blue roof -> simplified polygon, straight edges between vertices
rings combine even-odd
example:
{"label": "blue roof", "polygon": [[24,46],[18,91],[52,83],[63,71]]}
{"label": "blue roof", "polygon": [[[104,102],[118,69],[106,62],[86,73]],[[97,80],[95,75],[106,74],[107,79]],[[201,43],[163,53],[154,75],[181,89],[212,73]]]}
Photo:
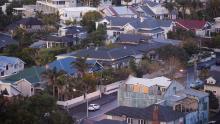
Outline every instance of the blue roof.
{"label": "blue roof", "polygon": [[[56,60],[48,64],[49,68],[49,69],[53,69],[55,68],[58,70],[56,71],[61,71],[61,70],[66,72],[67,74],[72,75],[76,74],[77,72],[77,70],[72,63],[76,62],[76,59],[72,57],[67,57],[67,58]],[[101,70],[101,66],[99,65],[97,65],[97,61],[95,60],[87,60],[87,62],[90,66],[91,65],[88,70],[88,71],[92,71],[93,72]]]}
{"label": "blue roof", "polygon": [[23,62],[24,63],[21,59],[15,57],[1,56],[0,57],[0,67],[8,64],[15,64],[19,62]]}

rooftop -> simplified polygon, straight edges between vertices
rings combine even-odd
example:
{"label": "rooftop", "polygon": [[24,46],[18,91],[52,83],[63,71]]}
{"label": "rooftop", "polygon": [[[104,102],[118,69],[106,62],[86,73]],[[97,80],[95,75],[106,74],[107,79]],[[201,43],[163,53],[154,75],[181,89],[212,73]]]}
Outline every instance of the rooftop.
{"label": "rooftop", "polygon": [[154,104],[150,106],[145,108],[141,108],[131,107],[121,106],[114,109],[106,113],[106,115],[119,116],[124,116],[137,119],[152,120],[153,120],[153,114],[155,111],[156,108],[158,111],[158,120],[162,121],[163,122],[169,122],[178,119],[182,117],[184,117],[185,114],[181,112],[174,111],[172,107],[159,105],[155,104]]}
{"label": "rooftop", "polygon": [[138,78],[131,75],[130,75],[126,81],[124,82],[127,84],[134,84],[132,85],[137,84],[139,84],[149,87],[156,85],[167,87],[173,82],[168,78],[161,76],[163,77],[157,77],[152,79],[144,78]]}
{"label": "rooftop", "polygon": [[17,44],[17,41],[13,39],[10,35],[0,33],[0,48],[3,48],[9,45],[13,44]]}

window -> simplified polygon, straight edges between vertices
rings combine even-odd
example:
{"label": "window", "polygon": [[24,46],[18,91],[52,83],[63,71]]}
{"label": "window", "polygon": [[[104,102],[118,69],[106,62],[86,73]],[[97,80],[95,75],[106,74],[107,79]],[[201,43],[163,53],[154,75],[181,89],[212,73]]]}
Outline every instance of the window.
{"label": "window", "polygon": [[6,69],[7,71],[9,66],[7,65],[6,65]]}
{"label": "window", "polygon": [[132,118],[126,118],[126,122],[129,124],[133,124],[133,122]]}
{"label": "window", "polygon": [[139,120],[138,119],[138,124],[145,124],[145,120],[141,120],[143,119]]}
{"label": "window", "polygon": [[1,74],[1,76],[4,76],[4,71],[2,71]]}

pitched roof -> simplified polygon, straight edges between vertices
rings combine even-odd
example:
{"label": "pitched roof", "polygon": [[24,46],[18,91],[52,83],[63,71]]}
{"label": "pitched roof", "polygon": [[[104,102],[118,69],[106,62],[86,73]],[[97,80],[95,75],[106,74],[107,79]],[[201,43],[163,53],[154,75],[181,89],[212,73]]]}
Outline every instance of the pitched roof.
{"label": "pitched roof", "polygon": [[[216,80],[216,84],[214,84],[214,85],[220,86],[220,72],[218,71],[213,70],[215,71],[210,71],[209,74],[209,76],[215,79]],[[213,85],[212,83],[211,85]]]}
{"label": "pitched roof", "polygon": [[[58,72],[59,71],[61,71],[62,70],[66,72],[67,74],[72,75],[76,74],[77,72],[77,70],[72,63],[76,62],[76,59],[72,57],[66,57],[68,58],[60,59],[56,60],[48,64],[49,69],[50,69],[56,68]],[[98,63],[94,60],[87,60],[87,62],[90,66],[88,70],[89,71],[93,71],[93,72],[101,70],[101,66],[95,65]]]}
{"label": "pitched roof", "polygon": [[158,120],[164,122],[169,122],[180,118],[185,116],[185,114],[181,112],[174,111],[172,108],[173,107],[158,105],[154,104],[145,108],[139,108],[133,107],[121,106],[114,109],[106,113],[106,115],[120,116],[124,116],[137,119],[151,120],[149,121],[153,120],[153,112],[155,111],[155,107],[158,107],[159,112],[158,115]]}
{"label": "pitched roof", "polygon": [[160,3],[155,2],[148,0],[144,0],[144,3],[150,6],[150,7],[154,7],[160,4]]}
{"label": "pitched roof", "polygon": [[146,78],[138,78],[131,75],[130,75],[126,81],[124,82],[127,84],[140,84],[145,86],[150,87],[154,85],[157,85],[167,87],[173,82],[168,78],[161,76],[163,77],[158,77],[150,79]]}
{"label": "pitched roof", "polygon": [[66,34],[74,34],[84,32],[86,32],[86,29],[80,26],[71,26],[67,27],[63,27],[62,29],[66,29],[66,31],[67,29]]}
{"label": "pitched roof", "polygon": [[43,25],[42,21],[39,20],[39,19],[32,17],[28,17],[30,18],[23,18],[15,22],[8,26],[8,29],[13,29],[20,25],[20,24],[25,25]]}
{"label": "pitched roof", "polygon": [[148,40],[150,38],[144,35],[138,34],[120,34],[116,41],[118,43],[138,43],[142,41],[143,41],[143,42]]}
{"label": "pitched roof", "polygon": [[140,28],[146,28],[153,29],[163,27],[171,27],[169,26],[173,23],[172,22],[171,20],[162,20],[150,18],[145,17],[142,22],[140,18],[136,18],[120,17],[105,17],[106,21],[107,19],[111,24],[111,26],[123,26],[129,23],[131,25],[135,28],[137,29]]}
{"label": "pitched roof", "polygon": [[25,63],[20,59],[15,57],[1,56],[0,57],[0,67],[3,66],[7,65],[8,64],[12,64],[21,63],[19,62]]}
{"label": "pitched roof", "polygon": [[199,99],[204,97],[208,96],[208,93],[202,91],[194,90],[196,89],[187,88],[183,90],[182,90],[177,93],[177,95],[178,95],[182,96],[180,95],[188,96],[193,96],[199,98]]}
{"label": "pitched roof", "polygon": [[34,84],[38,83],[42,81],[40,75],[41,77],[41,74],[46,70],[44,69],[46,68],[42,67],[32,66],[34,67],[27,68],[20,72],[14,75],[10,76],[5,79],[6,82],[10,82],[13,83],[22,79],[25,79],[31,83]]}
{"label": "pitched roof", "polygon": [[58,36],[50,35],[45,38],[42,38],[43,40],[53,42],[64,42],[62,43],[66,42],[70,43],[71,42],[76,41],[76,37],[70,36],[71,35],[67,36]]}
{"label": "pitched roof", "polygon": [[7,45],[16,44],[17,44],[17,41],[12,38],[11,36],[4,34],[0,33],[0,48],[6,47]]}
{"label": "pitched roof", "polygon": [[150,16],[155,16],[155,13],[147,6],[141,6],[141,8],[144,12],[146,14]]}
{"label": "pitched roof", "polygon": [[180,20],[176,20],[176,26],[179,27],[184,28],[188,30],[195,29],[203,29],[206,23],[206,21],[202,20],[188,20],[184,19],[186,20],[182,19],[178,19]]}

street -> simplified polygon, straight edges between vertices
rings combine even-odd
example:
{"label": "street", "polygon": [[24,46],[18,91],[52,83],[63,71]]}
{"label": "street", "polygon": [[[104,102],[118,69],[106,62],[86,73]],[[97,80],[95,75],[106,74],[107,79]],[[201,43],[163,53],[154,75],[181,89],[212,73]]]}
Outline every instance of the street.
{"label": "street", "polygon": [[[90,102],[89,103],[89,104],[93,103],[98,104],[101,106],[100,110],[89,112],[89,119],[95,120],[99,120],[101,119],[101,115],[102,115],[110,110],[111,110],[117,107],[117,95],[118,94],[114,93],[109,95],[104,95],[99,99],[94,100]],[[76,120],[81,120],[85,118],[86,118],[86,103],[79,105],[70,109],[69,112],[73,118],[76,118]]]}

